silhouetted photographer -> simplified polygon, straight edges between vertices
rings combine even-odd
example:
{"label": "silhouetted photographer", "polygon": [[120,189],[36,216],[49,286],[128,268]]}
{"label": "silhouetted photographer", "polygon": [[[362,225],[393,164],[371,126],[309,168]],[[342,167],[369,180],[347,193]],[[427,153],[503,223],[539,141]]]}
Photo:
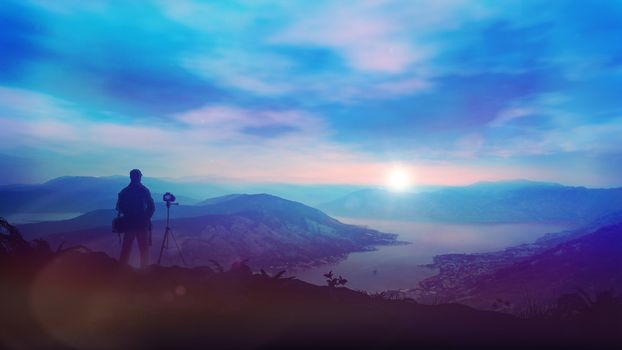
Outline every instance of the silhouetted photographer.
{"label": "silhouetted photographer", "polygon": [[142,173],[137,168],[130,171],[130,184],[119,193],[116,208],[118,212],[118,216],[113,222],[113,231],[124,234],[120,258],[120,262],[124,264],[128,264],[129,259],[134,239],[137,241],[140,253],[140,267],[146,267],[149,263],[149,251],[151,243],[151,219],[154,213],[155,209],[154,201],[148,188],[141,183]]}

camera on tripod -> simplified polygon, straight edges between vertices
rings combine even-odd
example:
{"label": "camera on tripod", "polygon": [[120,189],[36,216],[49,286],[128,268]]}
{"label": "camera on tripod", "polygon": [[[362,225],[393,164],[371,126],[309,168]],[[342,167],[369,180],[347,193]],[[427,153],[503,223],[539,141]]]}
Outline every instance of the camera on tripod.
{"label": "camera on tripod", "polygon": [[163,254],[165,249],[168,249],[169,241],[171,237],[177,249],[180,258],[185,267],[187,266],[186,262],[182,253],[181,249],[177,243],[177,242],[170,226],[170,209],[171,205],[177,205],[180,203],[176,203],[176,198],[171,192],[166,192],[163,196],[163,200],[166,204],[166,224],[165,231],[158,259],[158,265],[161,265]]}
{"label": "camera on tripod", "polygon": [[176,197],[171,193],[170,192],[166,192],[163,196],[163,201],[167,203],[167,205],[172,204],[176,201]]}

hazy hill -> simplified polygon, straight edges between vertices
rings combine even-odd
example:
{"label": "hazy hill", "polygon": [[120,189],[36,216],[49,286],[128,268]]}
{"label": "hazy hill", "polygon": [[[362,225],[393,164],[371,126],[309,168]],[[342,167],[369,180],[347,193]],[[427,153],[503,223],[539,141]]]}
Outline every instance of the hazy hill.
{"label": "hazy hill", "polygon": [[517,300],[517,295],[537,297],[542,300],[547,295],[552,302],[553,296],[575,291],[580,288],[592,293],[596,291],[611,290],[622,290],[622,243],[622,223],[611,226],[606,226],[593,233],[574,240],[563,243],[555,247],[535,255],[528,260],[522,261],[497,271],[492,275],[478,283],[474,292],[477,296],[494,295],[500,298]]}
{"label": "hazy hill", "polygon": [[[288,200],[268,194],[232,194],[204,200],[195,205],[177,205],[171,207],[171,218],[175,220],[180,218],[195,217],[211,214],[233,214],[253,211],[270,213],[274,215],[290,217],[294,215],[305,216],[319,220],[335,220],[318,210],[298,202]],[[80,230],[111,225],[112,218],[118,214],[112,209],[102,209],[92,211],[71,219],[24,224],[18,225],[23,235],[28,239],[36,238],[53,233]],[[164,220],[166,216],[166,206],[161,202],[156,202],[156,209],[153,220]]]}
{"label": "hazy hill", "polygon": [[[525,181],[511,181],[483,183],[460,187],[427,187],[413,193],[394,193],[379,189],[365,189],[351,192],[358,187],[330,185],[245,184],[181,182],[145,177],[144,182],[151,190],[156,203],[161,203],[161,194],[167,191],[174,192],[182,204],[195,204],[198,198],[238,192],[269,192],[309,204],[322,203],[317,206],[332,215],[341,216],[453,222],[575,222],[585,223],[616,210],[622,210],[622,188],[604,189],[590,189],[582,187],[569,187],[556,184]],[[129,181],[123,176],[105,177],[62,177],[37,185],[10,185],[0,186],[0,215],[5,216],[18,213],[85,213],[93,210],[114,208],[117,194]]]}
{"label": "hazy hill", "polygon": [[[536,302],[541,306],[552,303],[560,294],[576,292],[580,288],[592,293],[605,290],[622,290],[622,227],[622,215],[618,213],[600,219],[584,228],[545,236],[533,243],[508,248],[503,251],[477,254],[448,254],[435,257],[434,266],[440,268],[440,274],[420,282],[420,287],[409,293],[421,300],[440,300],[464,303],[481,308],[497,308],[503,306],[497,299],[510,302],[503,307],[514,312],[524,310],[530,302]],[[597,224],[603,225],[596,228]]]}
{"label": "hazy hill", "polygon": [[549,247],[588,235],[597,231],[603,227],[615,225],[622,222],[622,211],[617,211],[601,217],[600,217],[588,224],[576,229],[553,233],[548,233],[534,242],[534,244]]}
{"label": "hazy hill", "polygon": [[[354,251],[371,249],[374,245],[395,244],[397,235],[341,223],[318,210],[296,202],[265,194],[227,196],[210,200],[199,206],[173,207],[173,227],[175,236],[190,266],[206,265],[212,259],[224,264],[229,264],[237,260],[250,259],[249,265],[265,267],[310,263],[320,259],[338,256]],[[63,242],[67,245],[84,245],[92,249],[104,251],[114,256],[119,255],[118,237],[110,232],[110,222],[115,213],[111,211],[96,211],[77,218],[60,222],[41,223],[19,226],[30,237],[43,237],[55,247]],[[153,222],[153,238],[152,257],[157,257],[166,221],[160,219]],[[180,264],[174,244],[170,244],[166,262]],[[165,214],[160,210],[159,217]]]}
{"label": "hazy hill", "polygon": [[[120,176],[102,177],[72,177],[68,176],[54,179],[42,184],[24,185],[8,185],[0,186],[0,198],[4,199],[0,203],[0,214],[5,215],[13,213],[54,213],[71,212],[82,213],[99,209],[113,209],[116,203],[118,192],[129,183],[128,178]],[[152,195],[156,201],[160,202],[163,193],[183,186],[166,181],[150,178],[144,178],[143,182],[151,189]],[[188,203],[193,203],[197,201],[186,196],[180,196],[179,200]]]}
{"label": "hazy hill", "polygon": [[[85,176],[64,176],[39,184],[0,185],[0,196],[3,200],[0,204],[0,215],[5,216],[17,213],[84,213],[99,209],[109,209],[114,208],[118,192],[129,183],[128,176],[89,177]],[[162,194],[166,192],[171,192],[177,196],[178,202],[185,204],[195,204],[200,198],[204,198],[224,195],[228,193],[257,193],[266,192],[289,198],[312,205],[335,199],[352,192],[361,187],[342,185],[301,185],[293,184],[232,182],[221,179],[201,179],[169,180],[146,177],[142,181],[151,191],[156,202],[161,202]]]}
{"label": "hazy hill", "polygon": [[[113,209],[101,209],[91,211],[73,218],[64,220],[48,221],[17,225],[27,239],[32,239],[55,233],[106,227],[110,229],[112,220],[118,213]],[[171,217],[175,219],[186,217],[194,217],[206,214],[205,208],[189,205],[173,206]],[[166,208],[164,204],[160,203],[156,203],[156,210],[154,214],[153,220],[164,220],[166,217]]]}
{"label": "hazy hill", "polygon": [[497,222],[547,222],[586,223],[609,213],[622,209],[622,188],[602,189],[590,189],[583,187],[570,187],[557,184],[526,181],[505,181],[503,182],[485,182],[463,187],[449,187],[417,193],[394,193],[381,190],[366,190],[355,192],[338,200],[323,204],[318,207],[331,215],[353,217],[387,218],[391,219],[474,223]]}

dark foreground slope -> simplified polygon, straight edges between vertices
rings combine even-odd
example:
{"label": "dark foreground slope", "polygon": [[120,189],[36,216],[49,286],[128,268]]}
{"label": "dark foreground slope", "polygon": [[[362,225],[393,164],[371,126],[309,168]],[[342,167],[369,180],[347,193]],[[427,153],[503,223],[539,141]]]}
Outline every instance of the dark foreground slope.
{"label": "dark foreground slope", "polygon": [[70,250],[52,254],[42,241],[35,247],[20,239],[17,234],[10,232],[2,237],[0,253],[0,346],[4,348],[76,348],[83,349],[130,348],[287,348],[291,349],[312,348],[479,348],[572,347],[612,348],[621,344],[617,325],[611,322],[596,326],[584,319],[556,320],[520,319],[494,312],[479,311],[457,304],[429,306],[406,300],[389,300],[342,288],[317,287],[294,279],[286,279],[251,273],[247,267],[239,265],[227,272],[217,273],[208,268],[151,267],[142,271],[122,266],[102,253],[89,253]]}

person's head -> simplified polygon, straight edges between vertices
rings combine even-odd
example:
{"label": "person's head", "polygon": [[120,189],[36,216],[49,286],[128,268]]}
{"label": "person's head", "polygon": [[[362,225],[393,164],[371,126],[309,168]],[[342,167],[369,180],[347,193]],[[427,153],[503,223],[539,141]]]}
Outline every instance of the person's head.
{"label": "person's head", "polygon": [[140,183],[142,176],[142,174],[140,170],[138,169],[134,169],[130,171],[130,176],[131,182]]}

